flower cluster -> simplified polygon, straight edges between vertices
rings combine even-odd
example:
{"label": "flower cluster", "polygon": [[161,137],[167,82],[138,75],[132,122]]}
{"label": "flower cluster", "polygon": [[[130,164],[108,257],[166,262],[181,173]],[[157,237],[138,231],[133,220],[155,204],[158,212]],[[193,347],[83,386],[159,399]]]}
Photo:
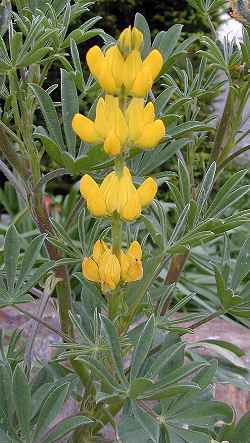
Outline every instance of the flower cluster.
{"label": "flower cluster", "polygon": [[72,124],[73,129],[82,140],[88,143],[95,144],[103,144],[104,149],[107,154],[114,156],[120,155],[122,151],[127,150],[132,147],[137,147],[143,149],[150,149],[155,147],[165,135],[165,127],[161,119],[155,119],[154,103],[150,102],[144,107],[144,100],[139,98],[133,98],[124,113],[120,108],[118,98],[108,95],[104,98],[99,98],[96,108],[96,116],[94,122],[88,118],[80,114],[76,114],[73,119]]}
{"label": "flower cluster", "polygon": [[141,214],[141,210],[151,203],[157,191],[157,184],[151,177],[147,178],[137,190],[133,184],[131,175],[128,168],[124,167],[121,175],[119,177],[115,171],[108,174],[103,181],[100,186],[95,181],[90,175],[84,175],[80,182],[80,191],[82,196],[87,202],[87,206],[92,215],[96,217],[103,217],[112,216],[116,211],[125,221],[131,221],[137,219]]}
{"label": "flower cluster", "polygon": [[145,99],[163,66],[163,58],[158,50],[154,49],[142,60],[141,49],[143,42],[143,34],[136,28],[127,27],[121,34],[116,45],[111,46],[105,52],[95,45],[87,52],[87,63],[92,74],[100,85],[104,92],[104,97],[99,98],[96,108],[94,121],[79,113],[74,115],[72,122],[72,127],[76,134],[85,142],[89,144],[102,145],[105,152],[114,159],[114,170],[105,177],[100,185],[90,175],[84,175],[80,182],[80,191],[87,204],[87,208],[94,217],[112,217],[112,244],[110,249],[105,242],[99,240],[95,243],[92,256],[84,258],[82,266],[83,275],[88,280],[100,285],[103,293],[115,290],[119,285],[136,281],[142,278],[143,273],[141,248],[138,242],[134,241],[124,253],[122,249],[122,223],[135,221],[141,215],[142,209],[152,203],[157,191],[157,185],[154,179],[149,176],[137,189],[133,183],[130,171],[125,165],[125,160],[131,148],[137,148],[147,150],[155,148],[165,135],[165,127],[162,121],[155,116],[155,110],[152,102],[145,103]]}
{"label": "flower cluster", "polygon": [[150,52],[146,58],[142,61],[140,50],[141,45],[143,41],[143,36],[135,27],[131,32],[131,28],[127,28],[121,35],[118,41],[118,45],[113,46],[108,49],[105,54],[101,50],[98,46],[92,47],[87,54],[87,63],[92,74],[96,79],[104,91],[109,94],[119,94],[120,92],[137,97],[144,97],[152,87],[154,81],[163,67],[163,58],[159,51],[155,49]]}
{"label": "flower cluster", "polygon": [[100,284],[103,292],[105,293],[116,288],[120,282],[128,283],[136,281],[141,279],[143,274],[143,270],[141,261],[142,253],[140,244],[136,241],[132,242],[126,253],[121,250],[118,255],[114,254],[104,241],[98,240],[94,245],[92,257],[85,257],[82,265],[83,275],[88,280]]}

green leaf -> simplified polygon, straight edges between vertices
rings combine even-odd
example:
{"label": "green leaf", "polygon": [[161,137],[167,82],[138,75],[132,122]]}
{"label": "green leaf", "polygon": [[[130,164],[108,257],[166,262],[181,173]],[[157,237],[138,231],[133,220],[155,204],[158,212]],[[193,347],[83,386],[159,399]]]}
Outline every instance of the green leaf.
{"label": "green leaf", "polygon": [[154,443],[158,443],[159,437],[160,428],[159,426],[159,422],[152,418],[152,416],[138,406],[137,405],[136,403],[132,402],[132,409],[134,416],[136,419],[147,433]]}
{"label": "green leaf", "polygon": [[63,152],[60,146],[53,140],[46,135],[37,132],[33,134],[36,138],[40,139],[50,158],[54,161],[60,166],[64,165],[62,155]]}
{"label": "green leaf", "polygon": [[30,86],[39,103],[43,116],[45,120],[52,140],[64,150],[65,148],[63,139],[60,125],[54,104],[49,94],[39,86],[35,84],[30,84]]}
{"label": "green leaf", "polygon": [[26,294],[29,292],[31,288],[37,284],[40,280],[47,272],[55,267],[54,263],[49,261],[49,262],[44,263],[40,266],[38,267],[34,273],[29,279],[28,281],[21,286],[18,296],[15,301],[16,304],[18,301],[18,297],[22,296]]}
{"label": "green leaf", "polygon": [[148,439],[148,433],[143,429],[141,427],[138,422],[134,417],[128,416],[127,417],[126,415],[121,417],[118,424],[118,429],[119,437],[122,443],[130,443],[134,442],[139,443],[146,443]]}
{"label": "green leaf", "polygon": [[22,38],[22,33],[20,32],[14,32],[13,36],[10,40],[10,50],[11,54],[12,64],[15,65],[16,61],[23,43]]}
{"label": "green leaf", "polygon": [[159,387],[156,383],[154,387],[154,388],[149,391],[144,392],[140,397],[141,399],[148,400],[163,400],[178,396],[179,395],[187,395],[190,393],[195,393],[200,392],[200,388],[198,385],[189,383],[181,384],[176,384],[175,386],[171,386],[167,385],[168,386],[164,387],[159,382]]}
{"label": "green leaf", "polygon": [[64,384],[54,389],[52,392],[50,392],[41,409],[37,422],[34,438],[34,442],[40,442],[41,435],[45,432],[50,424],[58,414],[63,406],[68,392],[69,386],[68,384]]}
{"label": "green leaf", "polygon": [[40,48],[35,51],[24,55],[17,63],[19,68],[21,67],[25,67],[32,64],[36,64],[41,63],[42,60],[51,52],[52,52],[52,48],[48,47],[44,47],[46,48]]}
{"label": "green leaf", "polygon": [[117,383],[112,376],[107,370],[103,364],[99,361],[94,358],[83,359],[82,357],[78,359],[83,362],[95,375],[97,379],[101,381],[105,389],[115,391],[121,391],[120,385],[117,384]]}
{"label": "green leaf", "polygon": [[210,339],[209,341],[204,340],[200,342],[196,342],[194,346],[200,346],[212,351],[214,353],[218,353],[219,355],[227,360],[234,365],[240,368],[245,369],[246,369],[246,366],[243,360],[232,350],[227,347],[224,346],[222,341],[218,342],[219,341],[214,341]]}
{"label": "green leaf", "polygon": [[181,410],[173,415],[169,414],[168,420],[172,423],[175,423],[180,426],[182,424],[194,426],[212,427],[217,421],[222,421],[229,424],[233,421],[234,417],[234,413],[231,407],[222,402],[216,401],[197,401],[191,404],[190,407],[186,408],[185,410]]}
{"label": "green leaf", "polygon": [[250,272],[250,236],[244,243],[241,249],[238,257],[236,262],[232,278],[232,289],[235,290],[241,282],[246,275]]}
{"label": "green leaf", "polygon": [[130,373],[130,381],[136,378],[140,372],[141,368],[143,365],[150,349],[153,341],[155,329],[155,321],[154,316],[151,316],[145,325],[141,335],[135,348],[132,357]]}
{"label": "green leaf", "polygon": [[7,278],[7,284],[8,290],[12,293],[14,289],[15,280],[16,276],[16,270],[18,258],[20,250],[20,240],[18,234],[14,225],[11,225],[8,230],[5,237],[4,250],[5,263],[5,267]]}
{"label": "green leaf", "polygon": [[250,441],[250,436],[249,432],[250,428],[250,411],[249,411],[242,417],[237,425],[235,430],[231,438],[231,443],[249,443]]}
{"label": "green leaf", "polygon": [[151,152],[145,152],[140,166],[140,175],[149,175],[153,171],[171,158],[180,150],[191,141],[188,139],[178,139],[180,140],[173,141],[168,144],[162,144],[154,150],[154,157]]}
{"label": "green leaf", "polygon": [[75,134],[72,129],[72,120],[74,115],[79,112],[79,104],[76,87],[75,83],[72,77],[72,73],[61,69],[61,86],[62,112],[64,129],[68,151],[75,157],[76,138]]}
{"label": "green leaf", "polygon": [[71,416],[66,418],[58,423],[50,432],[43,437],[41,439],[41,443],[53,443],[64,437],[66,435],[68,435],[77,428],[81,426],[88,425],[93,422],[92,420],[87,417],[85,417],[81,415],[74,415],[76,416]]}
{"label": "green leaf", "polygon": [[209,365],[205,362],[202,363],[189,363],[174,370],[169,373],[164,377],[162,377],[157,385],[158,389],[162,386],[163,389],[167,386],[174,384],[188,377],[194,373],[195,372]]}
{"label": "green leaf", "polygon": [[142,14],[138,13],[136,13],[135,18],[134,25],[137,29],[141,31],[143,35],[143,42],[141,50],[141,52],[144,59],[147,56],[150,51],[151,45],[151,35],[149,26],[145,18]]}
{"label": "green leaf", "polygon": [[[173,436],[174,434],[180,437],[180,442],[191,443],[210,443],[211,441],[210,437],[206,434],[196,431],[187,430],[178,428],[179,429],[175,428],[169,427],[169,429],[173,429]],[[171,436],[172,438],[172,433]]]}
{"label": "green leaf", "polygon": [[27,278],[40,253],[40,251],[45,239],[45,235],[41,234],[32,240],[32,241],[28,247],[23,257],[22,263],[21,265],[19,277],[16,285],[17,289],[21,286],[23,281]]}
{"label": "green leaf", "polygon": [[223,212],[227,208],[237,201],[232,195],[235,190],[237,193],[238,186],[245,176],[248,170],[242,170],[244,171],[239,171],[233,174],[222,186],[217,192],[209,208],[207,213],[209,217],[217,216]]}
{"label": "green leaf", "polygon": [[166,63],[173,52],[174,48],[175,48],[179,38],[180,37],[183,25],[178,24],[171,26],[168,31],[164,32],[163,31],[158,34],[155,39],[153,43],[153,47],[158,49],[161,53],[164,59],[165,64]]}
{"label": "green leaf", "polygon": [[117,373],[117,375],[121,382],[126,384],[127,385],[128,383],[124,373],[122,355],[120,345],[116,331],[116,330],[111,320],[106,317],[100,315],[102,325],[106,339],[110,347],[110,350],[114,366],[115,366]]}
{"label": "green leaf", "polygon": [[143,396],[143,392],[150,390],[154,385],[152,381],[146,378],[141,377],[141,378],[134,379],[131,383],[129,391],[129,398],[133,400],[134,400],[139,396]]}
{"label": "green leaf", "polygon": [[180,160],[178,162],[178,166],[180,185],[180,191],[182,196],[183,202],[184,200],[185,205],[189,203],[190,202],[192,198],[191,191],[191,185],[189,173],[186,165],[184,161]]}
{"label": "green leaf", "polygon": [[150,367],[147,372],[147,375],[153,378],[173,359],[175,358],[178,353],[183,353],[184,347],[185,349],[185,344],[183,343],[176,343],[174,344],[168,348],[159,352],[159,354],[155,359]]}
{"label": "green leaf", "polygon": [[13,420],[13,416],[15,409],[13,396],[12,381],[12,374],[11,369],[8,363],[9,362],[0,362],[0,396],[1,400],[0,405],[0,410],[2,410],[7,418],[7,420],[11,427],[11,425]]}
{"label": "green leaf", "polygon": [[13,375],[13,390],[17,416],[21,432],[27,443],[31,442],[31,432],[30,423],[32,412],[31,396],[28,381],[24,373],[20,367],[17,365]]}
{"label": "green leaf", "polygon": [[207,171],[203,179],[198,193],[197,200],[197,205],[199,209],[200,213],[206,203],[212,189],[216,170],[216,164],[217,163],[213,162]]}

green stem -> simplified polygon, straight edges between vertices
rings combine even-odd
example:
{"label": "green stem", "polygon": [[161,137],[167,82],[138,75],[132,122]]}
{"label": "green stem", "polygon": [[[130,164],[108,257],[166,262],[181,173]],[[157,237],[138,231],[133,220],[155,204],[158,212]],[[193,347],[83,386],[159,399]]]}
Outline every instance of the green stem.
{"label": "green stem", "polygon": [[118,213],[116,212],[115,212],[112,217],[112,252],[118,257],[119,257],[122,245],[122,222]]}

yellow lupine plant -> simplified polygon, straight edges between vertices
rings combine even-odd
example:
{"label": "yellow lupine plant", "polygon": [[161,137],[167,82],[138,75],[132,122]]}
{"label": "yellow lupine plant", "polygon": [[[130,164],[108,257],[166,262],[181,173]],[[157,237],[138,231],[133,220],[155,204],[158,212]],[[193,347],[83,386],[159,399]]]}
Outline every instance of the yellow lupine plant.
{"label": "yellow lupine plant", "polygon": [[143,275],[143,271],[141,259],[142,257],[141,245],[136,241],[132,242],[127,252],[120,251],[119,255],[114,254],[104,241],[98,239],[94,245],[92,257],[85,257],[82,265],[83,275],[90,281],[100,284],[103,292],[105,293],[116,288],[120,282],[128,283],[136,281],[141,279]]}
{"label": "yellow lupine plant", "polygon": [[141,246],[137,241],[133,241],[125,253],[122,247],[122,222],[132,222],[140,217],[142,210],[152,202],[157,192],[157,182],[151,177],[146,178],[142,184],[136,188],[133,182],[130,171],[125,164],[125,160],[131,148],[137,148],[148,150],[155,148],[165,135],[165,127],[162,120],[156,118],[153,102],[145,103],[145,97],[151,89],[153,82],[162,69],[163,59],[159,51],[154,48],[143,61],[140,50],[143,42],[143,36],[139,29],[128,27],[121,34],[117,43],[104,52],[96,45],[87,52],[87,63],[91,72],[104,91],[104,97],[99,98],[96,108],[96,113],[94,121],[78,113],[74,115],[72,122],[72,128],[83,141],[90,144],[102,145],[105,152],[114,159],[114,170],[107,175],[99,185],[90,175],[84,175],[80,181],[80,191],[92,216],[99,218],[112,218],[112,240],[110,248],[103,240],[97,240],[94,246],[92,256],[83,258],[82,271],[86,279],[99,285],[104,294],[111,293],[121,286],[141,279],[143,275]]}

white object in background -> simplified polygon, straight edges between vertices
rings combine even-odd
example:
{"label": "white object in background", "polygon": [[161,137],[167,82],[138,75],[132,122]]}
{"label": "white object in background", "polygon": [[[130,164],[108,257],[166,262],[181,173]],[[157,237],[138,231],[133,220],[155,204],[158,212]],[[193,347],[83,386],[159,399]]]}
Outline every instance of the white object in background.
{"label": "white object in background", "polygon": [[224,37],[228,36],[229,40],[233,40],[233,38],[237,38],[235,39],[239,41],[242,40],[242,29],[243,27],[241,23],[233,19],[227,14],[223,14],[222,17],[223,22],[218,29],[218,38],[223,41]]}

